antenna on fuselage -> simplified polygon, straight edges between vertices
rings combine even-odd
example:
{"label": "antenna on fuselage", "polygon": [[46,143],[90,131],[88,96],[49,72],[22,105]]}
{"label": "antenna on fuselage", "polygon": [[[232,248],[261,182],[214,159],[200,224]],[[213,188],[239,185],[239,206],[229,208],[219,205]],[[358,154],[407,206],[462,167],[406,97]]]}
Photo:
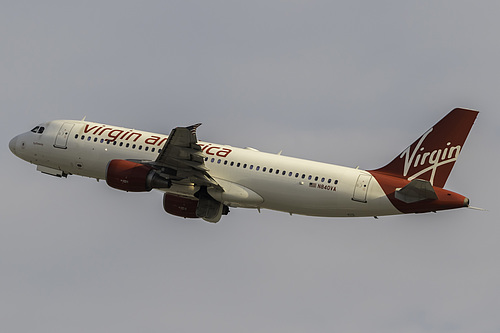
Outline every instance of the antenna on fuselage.
{"label": "antenna on fuselage", "polygon": [[86,117],[85,115],[81,121],[85,121]]}

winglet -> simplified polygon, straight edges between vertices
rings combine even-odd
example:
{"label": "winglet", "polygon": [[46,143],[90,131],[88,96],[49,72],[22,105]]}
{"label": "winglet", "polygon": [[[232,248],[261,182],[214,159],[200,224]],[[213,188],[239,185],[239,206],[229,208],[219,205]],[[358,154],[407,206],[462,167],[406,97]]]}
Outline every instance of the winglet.
{"label": "winglet", "polygon": [[196,135],[196,131],[198,127],[202,125],[202,123],[198,123],[190,126],[185,127],[194,135]]}

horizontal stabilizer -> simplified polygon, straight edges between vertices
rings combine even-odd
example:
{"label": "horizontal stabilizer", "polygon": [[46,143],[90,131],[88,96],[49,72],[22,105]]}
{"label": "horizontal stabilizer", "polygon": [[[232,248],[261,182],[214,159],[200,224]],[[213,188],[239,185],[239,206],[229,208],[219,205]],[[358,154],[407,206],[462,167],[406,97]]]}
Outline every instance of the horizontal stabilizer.
{"label": "horizontal stabilizer", "polygon": [[412,203],[421,201],[426,200],[434,200],[438,199],[433,187],[429,181],[425,180],[418,179],[414,179],[408,184],[404,187],[396,190],[395,195],[396,199],[400,200],[406,203]]}

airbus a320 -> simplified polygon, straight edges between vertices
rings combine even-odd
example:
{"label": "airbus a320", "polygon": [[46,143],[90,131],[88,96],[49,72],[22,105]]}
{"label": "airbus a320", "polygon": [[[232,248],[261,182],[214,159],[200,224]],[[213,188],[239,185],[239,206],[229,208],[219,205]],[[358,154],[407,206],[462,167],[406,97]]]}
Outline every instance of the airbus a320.
{"label": "airbus a320", "polygon": [[15,137],[9,143],[10,150],[18,157],[37,166],[37,170],[43,173],[63,178],[69,175],[77,175],[103,180],[112,188],[130,192],[148,192],[154,189],[164,192],[162,205],[167,213],[184,218],[200,218],[209,222],[217,222],[233,207],[276,210],[293,214],[328,217],[358,217],[433,212],[469,206],[469,198],[443,188],[479,112],[458,108],[453,110],[383,167],[368,171],[263,152],[250,148],[238,148],[228,145],[198,141],[196,131],[200,124],[174,128],[168,136],[160,134],[80,120],[56,120],[43,123],[26,132]]}

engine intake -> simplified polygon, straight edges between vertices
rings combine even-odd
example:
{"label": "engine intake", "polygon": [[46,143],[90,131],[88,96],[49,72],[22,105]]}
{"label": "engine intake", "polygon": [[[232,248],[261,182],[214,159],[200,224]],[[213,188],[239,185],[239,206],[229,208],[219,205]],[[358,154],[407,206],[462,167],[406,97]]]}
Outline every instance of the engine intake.
{"label": "engine intake", "polygon": [[168,188],[171,186],[171,182],[158,174],[152,167],[142,164],[130,161],[117,159],[109,162],[106,171],[106,181],[109,186],[113,188],[129,192],[146,192],[150,191],[154,188]]}

